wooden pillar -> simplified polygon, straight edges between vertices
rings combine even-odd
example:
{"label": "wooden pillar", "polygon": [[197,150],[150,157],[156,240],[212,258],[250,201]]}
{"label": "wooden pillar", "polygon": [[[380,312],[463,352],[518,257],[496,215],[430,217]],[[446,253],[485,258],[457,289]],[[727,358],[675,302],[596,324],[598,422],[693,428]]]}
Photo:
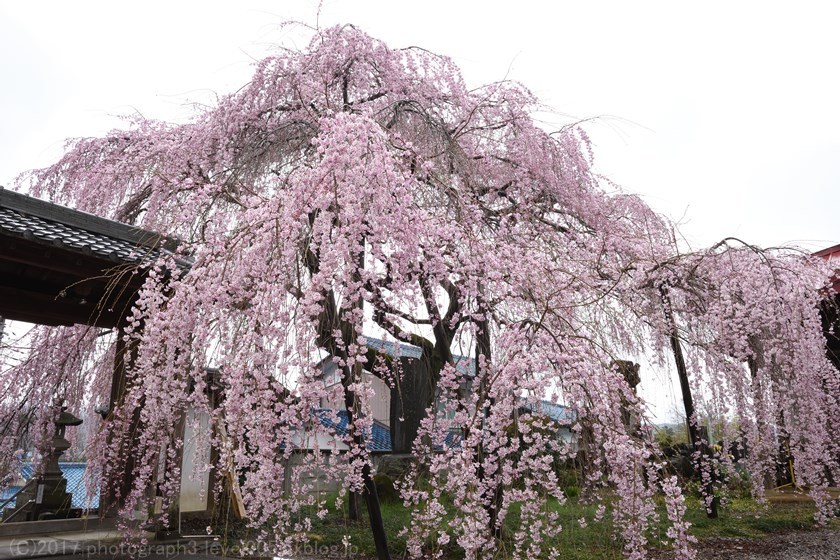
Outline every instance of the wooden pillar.
{"label": "wooden pillar", "polygon": [[[109,515],[116,515],[124,503],[133,483],[133,475],[137,462],[135,443],[140,422],[140,407],[136,407],[131,413],[131,418],[128,429],[128,434],[119,434],[121,466],[118,470],[107,473],[107,478],[103,482],[103,489],[100,501],[100,516]],[[126,341],[125,324],[117,326],[117,337],[108,412],[105,421],[112,422],[115,416],[125,405],[125,399],[129,387],[127,373],[131,363],[136,358],[137,346],[136,340]]]}

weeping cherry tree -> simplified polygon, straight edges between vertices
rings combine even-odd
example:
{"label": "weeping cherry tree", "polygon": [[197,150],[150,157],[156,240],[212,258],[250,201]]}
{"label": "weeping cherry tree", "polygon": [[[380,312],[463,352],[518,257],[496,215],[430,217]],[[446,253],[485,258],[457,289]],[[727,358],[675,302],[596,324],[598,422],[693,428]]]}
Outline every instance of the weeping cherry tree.
{"label": "weeping cherry tree", "polygon": [[[532,558],[563,542],[553,505],[567,499],[556,468],[576,451],[556,438],[539,404],[546,399],[567,404],[591,432],[594,450],[586,484],[614,489],[597,515],[612,515],[630,558],[644,558],[657,492],[664,491],[672,540],[680,558],[693,557],[680,488],[657,460],[652,442],[624,425],[622,409],[643,417],[645,407],[613,365],[619,359],[647,354],[668,357],[674,338],[685,347],[694,390],[722,415],[738,415],[741,432],[726,437],[749,442],[752,479],[759,482],[777,455],[773,442],[781,429],[787,434],[801,474],[829,513],[824,487],[837,473],[838,374],[826,363],[817,307],[824,271],[801,256],[727,245],[681,255],[669,224],[637,198],[605,185],[592,170],[592,147],[580,126],[546,132],[531,117],[541,105],[521,84],[504,81],[469,90],[451,61],[418,48],[394,49],[350,26],[317,31],[306,49],[281,52],[258,63],[251,83],[183,125],[136,119],[128,129],[72,142],[61,161],[20,181],[32,194],[180,239],[179,252],[155,264],[120,332],[99,337],[82,327],[37,330],[30,359],[3,372],[4,404],[20,398],[41,405],[35,423],[49,419],[46,393],[59,386],[74,407],[86,406],[109,391],[110,360],[119,355],[127,362],[127,392],[90,442],[89,456],[109,481],[131,475],[120,501],[126,514],[145,501],[153,487],[163,494],[165,513],[177,494],[181,475],[178,450],[184,442],[172,423],[190,408],[208,412],[215,430],[202,444],[216,448],[216,468],[241,480],[247,519],[267,537],[291,550],[328,506],[303,474],[315,468],[365,500],[379,558],[390,558],[368,447],[373,391],[361,373],[365,369],[395,387],[403,375],[366,344],[372,328],[393,341],[413,342],[432,361],[424,414],[414,419],[414,475],[398,483],[412,519],[407,551],[414,557],[436,556],[455,544],[469,558],[492,558],[506,537],[512,558]],[[318,418],[322,401],[344,403],[350,429],[340,433]],[[204,390],[208,365],[218,366],[223,398],[214,405]],[[317,363],[326,357],[336,363],[341,382],[327,388]],[[3,433],[2,451],[17,446],[14,436]],[[455,355],[475,357],[475,368],[464,368]],[[178,267],[175,256],[189,257],[191,267]],[[307,453],[294,455],[305,441],[315,442]],[[334,453],[337,440],[349,450]]]}

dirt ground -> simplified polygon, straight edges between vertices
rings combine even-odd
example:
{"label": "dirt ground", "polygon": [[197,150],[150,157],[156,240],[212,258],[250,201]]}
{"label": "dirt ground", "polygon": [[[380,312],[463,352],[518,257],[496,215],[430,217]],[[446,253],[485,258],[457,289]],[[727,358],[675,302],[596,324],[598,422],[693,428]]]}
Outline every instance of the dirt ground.
{"label": "dirt ground", "polygon": [[738,538],[716,538],[704,539],[698,546],[698,560],[840,560],[840,528],[830,528],[812,531],[803,531],[775,534],[760,539]]}

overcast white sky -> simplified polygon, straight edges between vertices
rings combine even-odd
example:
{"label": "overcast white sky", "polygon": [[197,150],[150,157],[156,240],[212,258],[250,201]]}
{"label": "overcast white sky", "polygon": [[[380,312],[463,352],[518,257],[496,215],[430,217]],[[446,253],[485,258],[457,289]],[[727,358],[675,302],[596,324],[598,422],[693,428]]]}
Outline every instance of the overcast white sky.
{"label": "overcast white sky", "polygon": [[[680,221],[684,235],[696,247],[732,235],[763,246],[793,244],[814,250],[840,243],[837,214],[840,207],[840,36],[836,29],[840,8],[831,2],[574,2],[425,0],[421,2],[328,0],[323,3],[319,24],[352,23],[395,47],[417,45],[453,57],[473,86],[506,77],[521,81],[557,111],[556,122],[599,117],[585,125],[595,141],[597,169],[625,189],[642,195],[652,207]],[[302,41],[277,25],[290,18],[316,24],[316,0],[161,1],[125,2],[7,0],[0,4],[0,185],[9,185],[19,172],[48,164],[60,156],[65,138],[99,135],[121,125],[117,116],[137,111],[150,118],[174,120],[187,118],[186,102],[211,102],[215,95],[228,93],[248,82],[253,61],[266,55],[278,41]]]}

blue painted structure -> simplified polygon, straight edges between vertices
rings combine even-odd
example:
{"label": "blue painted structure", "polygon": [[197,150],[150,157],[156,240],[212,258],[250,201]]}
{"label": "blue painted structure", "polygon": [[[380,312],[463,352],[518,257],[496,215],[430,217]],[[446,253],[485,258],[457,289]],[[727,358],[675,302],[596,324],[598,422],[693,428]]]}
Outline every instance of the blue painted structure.
{"label": "blue painted structure", "polygon": [[[344,437],[348,435],[348,415],[346,410],[335,411],[330,409],[320,409],[315,412],[321,425],[330,430],[340,437]],[[375,452],[390,452],[392,448],[391,443],[390,428],[377,421],[374,421],[370,431],[364,435],[368,450]]]}
{"label": "blue painted structure", "polygon": [[[87,498],[84,478],[86,470],[86,463],[76,462],[59,462],[59,466],[67,480],[67,491],[71,496],[71,507],[81,509],[95,509],[99,507],[99,492],[98,490],[89,503]],[[33,463],[21,463],[19,472],[21,478],[27,481],[32,477],[33,469]],[[22,487],[18,486],[13,486],[3,490],[0,494],[0,504],[13,495]]]}
{"label": "blue painted structure", "polygon": [[535,407],[532,405],[527,406],[528,409],[544,414],[562,426],[571,426],[576,420],[576,416],[574,410],[564,405],[556,404],[546,400],[541,400],[538,406]]}

